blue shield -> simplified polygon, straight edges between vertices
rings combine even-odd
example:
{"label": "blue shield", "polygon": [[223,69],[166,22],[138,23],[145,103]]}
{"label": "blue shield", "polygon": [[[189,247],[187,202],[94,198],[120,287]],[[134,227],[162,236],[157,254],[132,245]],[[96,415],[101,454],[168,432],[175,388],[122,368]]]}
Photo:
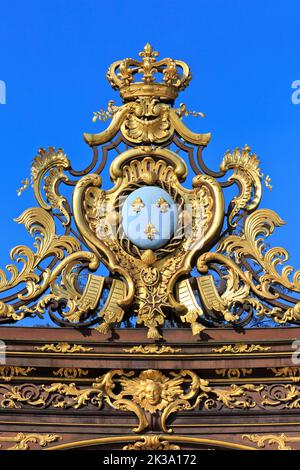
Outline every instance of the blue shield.
{"label": "blue shield", "polygon": [[129,194],[125,200],[122,209],[122,221],[124,233],[131,242],[142,249],[149,249],[154,250],[166,244],[174,235],[178,221],[178,212],[177,205],[169,194],[164,190],[156,186],[143,186]]}

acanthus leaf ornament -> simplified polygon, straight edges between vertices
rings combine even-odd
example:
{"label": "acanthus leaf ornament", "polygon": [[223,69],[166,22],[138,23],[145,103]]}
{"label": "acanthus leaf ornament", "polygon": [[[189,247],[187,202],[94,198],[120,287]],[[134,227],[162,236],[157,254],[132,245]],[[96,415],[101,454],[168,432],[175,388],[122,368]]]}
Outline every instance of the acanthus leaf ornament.
{"label": "acanthus leaf ornament", "polygon": [[7,381],[7,382],[12,380],[12,378],[20,376],[27,376],[30,372],[35,370],[35,368],[33,367],[29,367],[9,366],[0,366],[0,380],[2,380]]}
{"label": "acanthus leaf ornament", "polygon": [[140,440],[132,444],[127,445],[123,447],[123,450],[135,450],[133,451],[142,450],[180,450],[180,446],[172,444],[158,435],[148,435],[144,436],[140,436]]}
{"label": "acanthus leaf ornament", "polygon": [[256,444],[258,448],[265,448],[268,444],[272,450],[293,450],[292,446],[287,445],[288,443],[299,442],[300,438],[299,436],[288,436],[283,433],[279,434],[280,435],[272,434],[261,435],[257,434],[246,434],[242,436],[243,439],[247,439]]}
{"label": "acanthus leaf ornament", "polygon": [[220,167],[223,172],[232,169],[234,170],[233,175],[229,177],[229,181],[232,180],[239,184],[240,190],[239,195],[233,198],[231,202],[232,207],[228,219],[229,225],[236,226],[236,217],[243,208],[250,212],[257,208],[260,202],[262,194],[261,181],[262,176],[259,167],[259,161],[256,155],[252,153],[249,146],[245,145],[241,152],[238,148],[231,152],[226,152]]}
{"label": "acanthus leaf ornament", "polygon": [[42,346],[37,346],[34,348],[38,351],[45,352],[51,352],[65,354],[71,354],[81,352],[88,352],[93,350],[93,348],[75,344],[70,344],[66,342],[59,342],[61,343],[53,344],[46,344]]}
{"label": "acanthus leaf ornament", "polygon": [[37,449],[46,447],[50,444],[56,441],[61,439],[61,436],[54,434],[49,434],[27,433],[20,432],[13,436],[9,435],[10,436],[0,436],[0,448],[2,447],[1,443],[15,444],[9,447],[6,447],[6,450],[13,451],[33,450],[34,445]]}

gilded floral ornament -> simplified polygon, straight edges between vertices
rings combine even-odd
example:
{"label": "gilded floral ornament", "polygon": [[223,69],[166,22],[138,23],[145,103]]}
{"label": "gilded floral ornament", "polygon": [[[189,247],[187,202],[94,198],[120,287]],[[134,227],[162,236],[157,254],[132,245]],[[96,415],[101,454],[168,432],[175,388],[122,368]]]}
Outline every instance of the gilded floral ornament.
{"label": "gilded floral ornament", "polygon": [[300,382],[300,367],[294,366],[289,366],[291,367],[286,367],[272,368],[268,369],[273,372],[274,376],[277,377],[287,378],[293,382]]}
{"label": "gilded floral ornament", "polygon": [[[52,434],[46,434],[28,433],[26,434],[21,432],[14,436],[0,436],[0,442],[14,444],[13,446],[6,447],[5,451],[6,450],[14,451],[15,450],[33,450],[31,444],[38,448],[41,447],[43,448],[56,441],[62,438],[58,435]],[[0,443],[0,448],[2,447]]]}
{"label": "gilded floral ornament", "polygon": [[38,351],[47,352],[52,352],[65,354],[66,353],[70,354],[80,352],[88,352],[93,350],[93,348],[75,344],[70,344],[66,342],[59,342],[61,343],[53,344],[46,344],[43,346],[37,346],[34,348]]}
{"label": "gilded floral ornament", "polygon": [[235,220],[241,209],[245,209],[250,212],[257,208],[261,199],[262,194],[261,181],[261,173],[259,167],[259,161],[256,155],[252,153],[250,147],[247,145],[241,150],[237,148],[232,152],[226,152],[220,167],[221,171],[226,171],[230,169],[234,169],[232,177],[231,175],[228,181],[235,181],[241,189],[239,195],[233,198],[231,202],[232,208],[228,218],[228,221],[230,225],[236,226],[237,222]]}
{"label": "gilded floral ornament", "polygon": [[259,449],[264,448],[268,445],[273,449],[279,450],[292,450],[294,449],[290,446],[286,444],[294,442],[300,442],[300,437],[294,436],[288,436],[283,433],[278,435],[274,434],[263,435],[253,434],[248,434],[242,435],[243,439],[247,439],[256,444]]}
{"label": "gilded floral ornament", "polygon": [[133,346],[132,348],[128,349],[124,349],[124,352],[127,352],[133,354],[133,353],[148,354],[163,354],[168,353],[172,354],[177,353],[182,351],[182,349],[180,348],[174,348],[170,346],[161,345],[163,346],[161,346],[149,344],[150,345],[145,345]]}
{"label": "gilded floral ornament", "polygon": [[0,380],[3,380],[7,382],[10,381],[15,377],[23,376],[27,376],[30,372],[34,371],[36,369],[34,367],[30,367],[10,366],[0,366]]}
{"label": "gilded floral ornament", "polygon": [[79,377],[83,377],[88,375],[88,370],[87,370],[80,368],[73,367],[71,368],[60,368],[56,370],[53,370],[53,375],[57,377],[64,377],[69,379],[73,379]]}
{"label": "gilded floral ornament", "polygon": [[236,354],[253,353],[258,352],[263,352],[271,350],[271,347],[259,345],[260,344],[251,344],[237,343],[233,345],[226,345],[212,349],[212,353],[213,352],[221,354],[225,354],[229,353]]}
{"label": "gilded floral ornament", "polygon": [[251,375],[253,371],[251,368],[243,368],[239,369],[237,368],[233,369],[231,368],[229,369],[217,369],[215,370],[216,374],[225,378],[230,379],[238,378],[242,377],[246,377],[247,375]]}
{"label": "gilded floral ornament", "polygon": [[[133,428],[134,432],[139,433],[151,426],[151,416],[155,416],[161,431],[171,433],[170,417],[178,413],[195,412],[195,416],[213,414],[217,411],[222,411],[226,413],[231,410],[245,413],[249,410],[290,410],[300,408],[300,391],[298,385],[284,384],[277,383],[269,385],[265,383],[251,383],[251,378],[246,383],[238,384],[233,382],[234,378],[239,378],[238,374],[230,375],[217,386],[209,380],[204,379],[194,371],[185,369],[176,372],[147,369],[142,371],[126,371],[119,369],[114,369],[96,378],[82,380],[78,383],[73,382],[69,372],[62,374],[68,379],[61,383],[58,376],[53,378],[53,383],[40,384],[24,383],[20,385],[13,385],[6,383],[0,383],[0,405],[2,409],[79,409],[100,413],[109,407],[132,414],[137,418],[137,425]],[[243,376],[249,375],[248,369]]]}
{"label": "gilded floral ornament", "polygon": [[139,440],[132,444],[129,444],[123,447],[123,450],[135,450],[133,451],[140,450],[180,450],[180,446],[176,445],[177,444],[172,444],[168,441],[162,439],[161,436],[157,435],[153,435],[149,436],[145,435],[147,436],[141,436],[140,440]]}

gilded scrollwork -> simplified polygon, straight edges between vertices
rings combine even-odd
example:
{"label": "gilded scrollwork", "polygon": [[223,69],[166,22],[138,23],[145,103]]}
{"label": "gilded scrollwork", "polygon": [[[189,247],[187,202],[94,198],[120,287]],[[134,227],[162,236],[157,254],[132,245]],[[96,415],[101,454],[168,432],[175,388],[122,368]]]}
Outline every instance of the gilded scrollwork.
{"label": "gilded scrollwork", "polygon": [[230,379],[238,378],[242,377],[246,377],[247,375],[251,375],[253,371],[253,369],[249,368],[240,368],[242,369],[235,368],[231,368],[229,369],[217,369],[215,370],[216,374],[225,378]]}
{"label": "gilded scrollwork", "polygon": [[[89,259],[90,265],[96,266],[98,262],[91,253],[81,252],[78,240],[71,236],[67,235],[57,235],[54,222],[51,216],[45,209],[39,208],[35,208],[25,211],[17,220],[18,223],[23,223],[30,234],[35,236],[35,252],[28,247],[23,245],[15,247],[10,254],[12,260],[18,263],[23,263],[23,267],[19,270],[16,265],[11,264],[6,267],[11,277],[8,277],[4,270],[0,270],[0,293],[24,283],[25,287],[16,297],[24,303],[19,308],[17,313],[13,305],[0,303],[1,309],[1,317],[15,320],[19,320],[24,318],[27,313],[31,314],[36,312],[42,314],[48,301],[52,297],[47,294],[43,297],[41,297],[74,258],[79,258]],[[38,269],[41,262],[51,256],[61,260],[53,271],[47,268],[40,274]],[[39,299],[35,305],[27,306],[27,303],[37,298]]]}
{"label": "gilded scrollwork", "polygon": [[132,444],[129,444],[123,447],[123,450],[132,450],[136,451],[137,450],[180,450],[180,446],[176,445],[177,444],[172,444],[158,435],[153,435],[149,436],[147,435],[145,436],[141,436],[140,440],[137,441]]}
{"label": "gilded scrollwork", "polygon": [[146,98],[135,101],[122,125],[121,130],[124,136],[130,141],[136,143],[157,143],[162,142],[168,139],[172,136],[174,129],[170,122],[169,113],[169,105],[161,103],[156,98]]}
{"label": "gilded scrollwork", "polygon": [[4,384],[0,384],[0,389],[3,394],[0,401],[3,408],[15,409],[22,408],[23,405],[40,408],[47,408],[50,404],[54,408],[70,408],[77,409],[88,405],[89,403],[92,407],[101,408],[103,403],[103,394],[100,385],[96,383],[92,386],[88,388],[81,389],[74,383],[54,383],[50,385],[42,385],[38,386],[26,383],[19,386],[16,385],[11,387]]}
{"label": "gilded scrollwork", "polygon": [[12,380],[15,377],[23,376],[27,376],[30,372],[34,371],[35,369],[36,368],[32,367],[10,366],[6,365],[7,366],[0,366],[0,380],[3,380],[7,382]]}
{"label": "gilded scrollwork", "polygon": [[[99,413],[107,407],[134,414],[139,422],[133,429],[138,434],[151,426],[151,416],[157,416],[161,431],[171,433],[173,428],[168,424],[171,416],[183,412],[192,412],[196,414],[234,411],[283,409],[288,410],[300,408],[300,391],[298,385],[284,384],[253,383],[249,382],[240,384],[232,383],[235,378],[239,378],[239,374],[229,375],[230,381],[226,380],[219,386],[213,385],[211,380],[204,379],[192,370],[169,371],[169,372],[150,369],[139,371],[126,371],[119,369],[109,371],[101,376],[78,383],[74,381],[66,383],[57,381],[49,384],[30,384],[12,385],[5,383],[0,383],[0,405],[2,409],[38,408],[42,409],[51,408],[82,410],[87,409]],[[68,380],[72,378],[68,371],[67,376],[63,374]],[[246,370],[244,376],[250,372]]]}
{"label": "gilded scrollwork", "polygon": [[[23,433],[21,432],[15,435],[0,436],[0,443],[9,443],[14,445],[6,447],[5,446],[5,450],[13,451],[16,450],[20,451],[21,450],[33,450],[32,448],[38,449],[47,447],[51,443],[61,439],[61,436],[53,434]],[[3,446],[0,444],[0,448]]]}
{"label": "gilded scrollwork", "polygon": [[252,153],[250,147],[247,145],[241,150],[237,148],[232,153],[227,151],[219,168],[223,171],[234,170],[233,175],[229,177],[229,181],[235,181],[241,189],[240,194],[231,200],[232,209],[229,215],[228,220],[230,225],[236,226],[237,222],[235,220],[238,214],[243,208],[250,212],[257,208],[261,199],[262,194],[261,181],[261,173],[259,167],[259,161],[256,155]]}
{"label": "gilded scrollwork", "polygon": [[83,377],[88,375],[88,370],[76,367],[70,367],[68,368],[61,368],[52,371],[54,376],[59,377],[64,377],[70,379],[74,379],[78,377]]}
{"label": "gilded scrollwork", "polygon": [[[26,283],[27,290],[26,294],[19,295],[19,298],[28,300],[43,292],[50,283],[51,275],[50,270],[46,270],[43,279],[34,271],[42,260],[49,256],[54,255],[61,259],[64,257],[65,251],[69,254],[80,249],[80,245],[76,239],[70,236],[62,236],[56,235],[54,222],[51,216],[43,208],[35,208],[24,211],[21,216],[16,219],[17,222],[24,225],[31,235],[36,235],[35,242],[36,252],[25,246],[18,246],[11,251],[10,255],[12,260],[23,263],[23,268],[19,271],[15,265],[8,265],[7,270],[10,274],[10,279],[2,269],[0,272],[0,292],[16,286],[22,282]],[[42,281],[41,285],[37,282]]]}
{"label": "gilded scrollwork", "polygon": [[[208,252],[199,257],[197,265],[200,273],[207,273],[212,262],[221,266],[226,270],[226,287],[220,296],[216,289],[214,295],[216,300],[214,306],[217,312],[223,315],[226,321],[236,321],[244,310],[237,307],[250,306],[255,312],[257,317],[270,317],[276,322],[281,324],[299,320],[299,301],[293,306],[275,303],[282,293],[278,287],[299,293],[299,271],[294,272],[293,267],[285,265],[280,273],[277,266],[288,260],[288,254],[286,250],[278,247],[267,249],[264,239],[270,235],[276,226],[281,226],[283,222],[277,214],[269,209],[257,210],[247,217],[244,226],[242,235],[229,235],[220,242],[216,252]],[[203,280],[199,277],[200,290],[205,303],[207,286],[203,285]],[[260,268],[260,273],[256,274],[249,266],[251,262]],[[234,311],[239,313],[234,315]]]}
{"label": "gilded scrollwork", "polygon": [[261,404],[269,406],[274,408],[274,406],[286,409],[296,409],[300,408],[300,393],[299,389],[296,385],[290,384],[279,385],[275,384],[277,385],[265,386],[262,395]]}
{"label": "gilded scrollwork", "polygon": [[298,366],[289,366],[285,367],[269,368],[273,373],[275,377],[287,378],[293,382],[299,382],[300,380],[300,367]]}
{"label": "gilded scrollwork", "polygon": [[[184,305],[177,302],[173,294],[174,286],[178,277],[189,272],[193,253],[202,248],[219,229],[222,218],[222,211],[216,219],[212,217],[215,200],[223,208],[223,201],[219,186],[211,177],[203,175],[196,177],[193,182],[194,190],[187,190],[180,185],[179,176],[185,176],[185,167],[177,156],[167,149],[163,152],[169,160],[174,157],[172,165],[167,165],[161,158],[161,152],[146,147],[138,150],[129,151],[115,160],[110,172],[116,183],[115,188],[108,193],[99,188],[100,179],[95,175],[78,184],[75,190],[74,200],[76,201],[74,215],[80,230],[103,255],[104,261],[112,271],[122,273],[131,289],[130,300],[134,305],[137,315],[137,324],[143,324],[149,329],[148,337],[157,340],[160,336],[158,328],[164,324],[166,317],[166,310],[171,307],[180,312],[182,321],[190,323],[194,334],[198,334],[203,328],[197,321],[201,311],[196,305],[192,312]],[[181,219],[173,238],[162,248],[155,251],[147,250],[141,251],[124,236],[120,220],[120,198],[135,189],[146,184],[157,184],[168,192],[179,205]],[[182,234],[185,213],[182,209],[185,202],[191,207],[191,215],[194,221],[186,236]],[[107,324],[121,321],[123,317],[122,310],[99,326],[98,331],[107,333]],[[120,308],[125,301],[119,300]],[[155,171],[159,171],[159,180]],[[80,208],[85,207],[85,214]]]}
{"label": "gilded scrollwork", "polygon": [[159,354],[159,355],[167,353],[172,354],[174,354],[182,351],[182,349],[180,348],[174,348],[170,346],[166,346],[164,345],[160,346],[152,344],[148,344],[150,345],[145,345],[133,346],[132,348],[128,349],[124,349],[124,352],[127,352],[131,354],[139,353],[142,354]]}
{"label": "gilded scrollwork", "polygon": [[[265,244],[262,237],[268,237],[274,230],[275,226],[280,226],[284,223],[278,215],[273,211],[264,209],[265,210],[258,210],[247,218],[244,229],[244,234],[240,237],[233,235],[230,236],[220,244],[219,251],[224,252],[228,255],[234,255],[236,262],[243,256],[249,257],[255,261],[261,266],[263,273],[259,278],[259,290],[264,294],[269,294],[271,285],[277,283],[289,289],[296,291],[300,291],[300,270],[294,273],[292,266],[285,266],[280,274],[277,269],[278,265],[283,263],[288,260],[288,254],[285,249],[276,247],[266,250]],[[291,274],[293,274],[292,280],[288,279]]]}
{"label": "gilded scrollwork", "polygon": [[[63,172],[70,167],[70,162],[62,149],[55,150],[52,146],[48,150],[48,151],[42,148],[38,150],[38,155],[34,158],[31,171],[31,180],[37,201],[41,207],[47,210],[56,209],[64,216],[65,220],[61,222],[67,226],[70,222],[70,217],[67,200],[66,198],[57,192],[60,182],[65,182],[69,181],[68,176]],[[41,193],[41,183],[44,178],[44,188],[43,186],[48,203],[44,201],[44,199]]]}
{"label": "gilded scrollwork", "polygon": [[274,434],[246,434],[242,436],[243,439],[247,439],[256,444],[258,448],[262,449],[269,445],[273,450],[275,445],[275,450],[293,450],[293,447],[286,444],[294,442],[300,442],[300,437],[296,436],[292,436],[282,433],[278,435]]}
{"label": "gilded scrollwork", "polygon": [[[107,110],[94,113],[94,120],[111,121],[104,131],[96,134],[84,134],[85,141],[93,148],[93,159],[86,169],[79,171],[73,169],[69,158],[62,149],[40,149],[33,162],[30,179],[26,178],[19,193],[32,184],[39,207],[28,209],[18,219],[34,238],[34,250],[22,244],[12,249],[11,258],[15,263],[0,271],[0,293],[8,293],[0,301],[0,323],[11,323],[30,317],[44,318],[46,311],[52,321],[62,326],[94,326],[100,334],[108,334],[111,328],[125,324],[144,325],[148,330],[147,337],[154,340],[161,338],[161,330],[169,321],[175,326],[189,325],[194,335],[200,334],[204,328],[232,325],[242,327],[266,321],[278,325],[300,323],[300,272],[289,266],[277,269],[289,259],[285,248],[267,248],[266,239],[284,222],[274,211],[258,208],[262,195],[262,180],[270,187],[270,178],[263,175],[257,155],[248,146],[225,153],[218,172],[211,171],[204,163],[201,153],[210,141],[210,133],[194,133],[184,125],[183,119],[187,114],[204,117],[203,113],[189,112],[184,104],[174,108],[174,101],[180,91],[187,87],[191,79],[190,68],[182,61],[168,58],[160,60],[150,44],[146,44],[137,61],[129,58],[112,63],[106,76],[113,87],[119,90],[123,103],[116,107],[110,100]],[[155,200],[160,216],[175,209],[176,215],[170,237],[162,244],[152,249],[142,247],[125,233],[126,217],[123,213],[124,202],[136,189],[165,192]],[[155,220],[148,220],[143,231],[151,242],[161,236]],[[233,197],[226,212],[224,203],[227,187],[236,184],[239,192]],[[108,161],[112,187],[106,187],[100,175]],[[189,170],[193,170],[192,189],[184,186]],[[135,206],[137,214],[146,209],[145,203],[137,200]],[[103,266],[109,271],[105,277],[97,273]]]}
{"label": "gilded scrollwork", "polygon": [[213,350],[211,351],[216,353],[223,354],[228,354],[226,353],[235,354],[239,354],[250,353],[261,352],[270,351],[271,347],[267,346],[263,346],[258,344],[253,344],[238,343],[234,344],[224,345],[223,346],[211,349]]}
{"label": "gilded scrollwork", "polygon": [[38,351],[45,352],[52,352],[65,354],[66,353],[71,354],[81,352],[88,352],[93,350],[93,348],[89,346],[85,346],[76,344],[70,344],[66,342],[60,342],[56,344],[50,343],[52,344],[46,344],[42,346],[37,346],[34,348]]}

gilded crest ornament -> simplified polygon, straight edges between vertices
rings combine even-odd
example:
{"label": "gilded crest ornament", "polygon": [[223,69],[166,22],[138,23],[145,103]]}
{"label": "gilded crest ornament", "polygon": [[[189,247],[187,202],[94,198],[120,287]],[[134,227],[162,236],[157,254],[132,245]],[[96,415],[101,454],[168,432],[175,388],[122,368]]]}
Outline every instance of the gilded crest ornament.
{"label": "gilded crest ornament", "polygon": [[[12,264],[0,272],[0,323],[11,323],[20,321],[29,316],[42,318],[48,313],[51,320],[60,326],[95,327],[100,334],[108,334],[111,328],[134,322],[135,327],[146,326],[148,338],[155,340],[161,338],[163,325],[190,326],[194,335],[209,327],[244,327],[267,318],[274,325],[300,322],[300,272],[287,265],[281,271],[278,266],[288,261],[288,252],[282,248],[267,248],[266,238],[284,222],[274,211],[260,208],[263,176],[259,166],[259,159],[249,146],[225,152],[218,171],[209,170],[201,155],[210,140],[210,133],[194,133],[184,125],[183,119],[187,114],[203,117],[203,113],[187,110],[184,104],[174,108],[174,102],[180,92],[187,87],[191,79],[190,69],[182,60],[160,59],[150,44],[146,44],[138,60],[129,58],[114,62],[109,68],[107,78],[114,89],[119,91],[123,103],[118,107],[110,100],[107,111],[94,112],[94,120],[111,121],[105,130],[96,134],[86,133],[83,138],[93,151],[92,162],[82,171],[73,170],[70,159],[62,149],[40,149],[33,162],[31,174],[19,192],[32,185],[38,206],[27,210],[16,220],[25,227],[34,238],[34,249],[20,245],[11,250]],[[147,406],[154,410],[181,388],[179,382],[162,397],[160,380],[148,377],[140,381],[145,385],[137,396],[141,403],[152,386],[153,397]],[[238,194],[232,199],[226,212],[224,203],[227,187],[238,185]],[[105,167],[109,170],[112,185],[103,184],[101,174]],[[189,172],[193,172],[192,188],[184,184]],[[45,349],[56,351],[56,345],[44,345]],[[268,175],[264,180],[270,187],[270,179]],[[103,276],[103,266],[109,271]]]}

